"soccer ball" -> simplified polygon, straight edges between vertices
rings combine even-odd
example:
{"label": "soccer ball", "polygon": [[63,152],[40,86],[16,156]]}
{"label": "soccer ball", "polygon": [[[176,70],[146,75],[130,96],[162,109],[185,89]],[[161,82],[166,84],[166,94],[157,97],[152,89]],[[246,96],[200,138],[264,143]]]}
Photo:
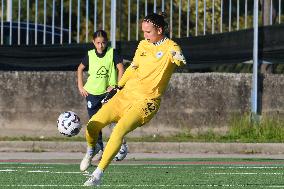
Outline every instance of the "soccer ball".
{"label": "soccer ball", "polygon": [[122,161],[126,157],[128,152],[128,148],[127,144],[122,144],[122,145],[119,151],[115,157],[114,160],[117,161]]}
{"label": "soccer ball", "polygon": [[71,111],[66,111],[59,115],[58,119],[57,120],[57,126],[59,133],[65,136],[70,137],[77,135],[80,131],[82,127],[79,116],[75,113]]}

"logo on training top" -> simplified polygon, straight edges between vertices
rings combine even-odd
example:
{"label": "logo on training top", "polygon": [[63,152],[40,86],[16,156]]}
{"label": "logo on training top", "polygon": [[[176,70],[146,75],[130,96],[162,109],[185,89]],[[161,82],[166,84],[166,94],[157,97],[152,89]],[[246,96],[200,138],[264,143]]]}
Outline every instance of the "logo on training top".
{"label": "logo on training top", "polygon": [[97,72],[96,74],[97,76],[95,77],[99,78],[103,78],[108,77],[108,69],[107,71],[106,67],[102,66]]}
{"label": "logo on training top", "polygon": [[146,56],[146,52],[143,52],[139,55],[142,56]]}
{"label": "logo on training top", "polygon": [[158,51],[160,52],[157,52],[156,56],[157,58],[161,58],[163,56],[163,52],[162,51]]}

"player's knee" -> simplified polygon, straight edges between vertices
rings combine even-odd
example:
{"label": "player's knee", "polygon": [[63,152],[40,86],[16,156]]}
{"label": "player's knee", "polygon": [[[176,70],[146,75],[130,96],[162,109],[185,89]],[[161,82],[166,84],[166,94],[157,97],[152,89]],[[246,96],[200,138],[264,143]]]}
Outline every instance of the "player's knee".
{"label": "player's knee", "polygon": [[121,144],[124,137],[126,134],[127,133],[123,130],[121,129],[117,129],[116,126],[113,130],[112,135],[111,133],[112,137],[113,138],[119,142],[121,142]]}

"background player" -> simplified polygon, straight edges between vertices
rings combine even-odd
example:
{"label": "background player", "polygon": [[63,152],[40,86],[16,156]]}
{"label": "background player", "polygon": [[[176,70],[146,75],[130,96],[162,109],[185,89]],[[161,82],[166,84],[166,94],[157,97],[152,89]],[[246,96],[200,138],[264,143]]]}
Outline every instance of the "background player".
{"label": "background player", "polygon": [[[117,86],[117,81],[120,80],[124,72],[124,67],[122,62],[122,58],[119,56],[115,50],[107,45],[108,41],[107,33],[103,30],[98,30],[93,34],[93,38],[92,42],[94,45],[94,49],[88,51],[87,55],[84,58],[78,67],[77,72],[77,81],[79,91],[82,96],[86,98],[88,114],[90,119],[101,107],[102,105],[101,101],[105,98],[106,92],[111,90],[116,84]],[[98,142],[99,148],[96,150],[101,150],[99,153],[104,149],[102,136],[102,132],[99,133]],[[83,86],[83,73],[84,69],[88,69],[88,73],[89,75],[86,83]],[[97,158],[100,159],[100,157]]]}

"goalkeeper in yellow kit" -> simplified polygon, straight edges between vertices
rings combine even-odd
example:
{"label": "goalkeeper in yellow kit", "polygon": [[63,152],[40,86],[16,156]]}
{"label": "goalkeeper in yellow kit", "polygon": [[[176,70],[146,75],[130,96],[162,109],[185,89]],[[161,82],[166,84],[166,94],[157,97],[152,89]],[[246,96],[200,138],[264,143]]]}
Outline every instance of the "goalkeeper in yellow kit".
{"label": "goalkeeper in yellow kit", "polygon": [[136,51],[133,61],[120,80],[116,89],[120,89],[88,122],[86,132],[86,137],[88,148],[87,153],[80,164],[88,168],[91,161],[92,153],[96,153],[96,144],[100,130],[112,122],[117,123],[112,132],[106,146],[98,166],[89,179],[85,182],[84,186],[97,186],[99,185],[104,172],[119,150],[124,136],[128,133],[150,121],[157,112],[160,106],[161,96],[164,92],[167,86],[171,76],[176,67],[186,63],[180,48],[176,43],[165,36],[165,30],[167,26],[163,15],[153,13],[145,17],[142,22],[142,29],[145,39],[140,42]]}

